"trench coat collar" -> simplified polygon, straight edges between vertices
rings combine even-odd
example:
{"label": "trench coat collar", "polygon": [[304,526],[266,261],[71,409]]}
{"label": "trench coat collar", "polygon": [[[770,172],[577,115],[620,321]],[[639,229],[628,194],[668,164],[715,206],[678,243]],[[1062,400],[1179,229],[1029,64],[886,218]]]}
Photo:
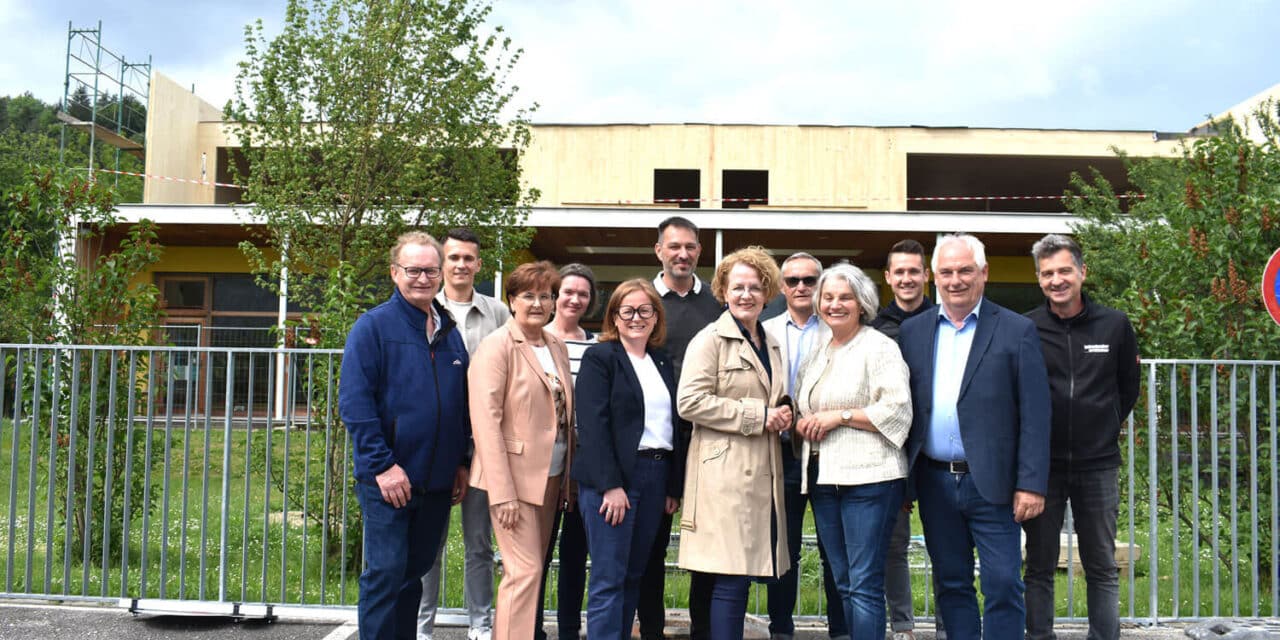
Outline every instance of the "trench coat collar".
{"label": "trench coat collar", "polygon": [[[760,361],[754,348],[747,341],[737,321],[727,309],[715,322],[714,329],[719,338],[739,341],[743,344],[739,350],[739,356],[743,364],[754,370],[763,388],[770,393],[772,389],[772,382],[764,366]],[[765,341],[766,352],[770,354],[771,360],[781,361],[781,353],[779,345],[768,337],[768,333],[762,331],[759,338]]]}

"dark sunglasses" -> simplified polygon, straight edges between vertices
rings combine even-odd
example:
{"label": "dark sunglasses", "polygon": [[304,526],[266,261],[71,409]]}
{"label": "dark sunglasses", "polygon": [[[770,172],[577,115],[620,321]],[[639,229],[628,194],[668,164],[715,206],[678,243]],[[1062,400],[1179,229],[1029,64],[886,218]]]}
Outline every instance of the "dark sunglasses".
{"label": "dark sunglasses", "polygon": [[802,283],[808,287],[814,287],[819,279],[815,276],[806,276],[804,277],[785,277],[783,280],[787,287],[793,288]]}

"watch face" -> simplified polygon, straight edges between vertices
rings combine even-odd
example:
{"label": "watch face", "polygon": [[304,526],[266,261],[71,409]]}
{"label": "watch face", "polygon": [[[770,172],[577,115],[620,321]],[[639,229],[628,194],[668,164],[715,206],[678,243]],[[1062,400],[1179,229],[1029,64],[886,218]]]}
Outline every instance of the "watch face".
{"label": "watch face", "polygon": [[851,420],[852,414],[851,410],[844,410],[841,414],[842,421],[847,422]]}

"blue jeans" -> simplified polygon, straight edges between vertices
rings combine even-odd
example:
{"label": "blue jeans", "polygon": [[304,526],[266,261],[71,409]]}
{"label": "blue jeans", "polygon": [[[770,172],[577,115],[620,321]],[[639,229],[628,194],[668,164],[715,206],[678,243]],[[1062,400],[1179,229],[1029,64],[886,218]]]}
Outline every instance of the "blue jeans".
{"label": "blue jeans", "polygon": [[1027,629],[1027,640],[1050,640],[1056,637],[1053,631],[1054,613],[1054,576],[1059,555],[1059,546],[1066,505],[1070,501],[1079,559],[1084,570],[1087,588],[1088,640],[1115,640],[1119,638],[1119,573],[1115,558],[1115,538],[1119,503],[1118,468],[1080,472],[1051,471],[1044,513],[1025,523],[1027,559],[1025,569]]}
{"label": "blue jeans", "polygon": [[[544,581],[540,588],[539,602],[545,602],[546,578],[558,541],[559,545],[559,569],[557,573],[557,611],[558,637],[562,640],[577,640],[580,634],[582,605],[586,580],[586,563],[588,555],[587,539],[579,506],[571,511],[557,511],[551,537],[544,561]],[[535,640],[546,640],[547,636],[543,628],[544,610],[539,606],[535,626]]]}
{"label": "blue jeans", "polygon": [[421,579],[430,567],[442,538],[441,521],[447,521],[451,502],[450,490],[421,493],[414,491],[408,504],[398,510],[385,502],[377,486],[356,482],[356,493],[363,515],[363,545],[366,567],[359,579],[358,623],[360,639],[414,639],[416,634],[416,624],[422,589]]}
{"label": "blue jeans", "polygon": [[744,627],[748,596],[752,578],[738,575],[704,574],[712,582],[709,619],[710,637],[716,640],[742,640],[744,636]]}
{"label": "blue jeans", "polygon": [[814,506],[815,522],[820,537],[828,547],[828,555],[844,609],[851,637],[883,640],[885,632],[884,566],[890,535],[903,501],[905,480],[897,480],[857,485],[838,485],[816,484],[811,486],[810,498]]}
{"label": "blue jeans", "polygon": [[[791,569],[779,579],[766,581],[769,622],[769,633],[775,637],[793,636],[795,631],[793,614],[798,595],[799,567],[802,546],[803,522],[808,496],[800,492],[802,470],[800,462],[794,455],[789,444],[785,442],[782,447],[782,455],[787,534]],[[848,635],[844,612],[824,545],[820,535],[818,545],[823,571],[823,583],[827,604],[828,632],[830,637],[839,638]]]}
{"label": "blue jeans", "polygon": [[604,640],[629,638],[640,595],[640,584],[665,512],[666,484],[671,458],[657,460],[645,457],[638,457],[632,475],[632,486],[625,491],[631,505],[622,522],[615,526],[607,523],[600,512],[603,494],[594,488],[583,486],[579,487],[579,505],[587,533],[592,562],[587,607],[588,638]]}
{"label": "blue jeans", "polygon": [[[950,640],[968,640],[1006,638],[1023,638],[1025,624],[1024,587],[1021,577],[1021,529],[1013,519],[1012,504],[991,504],[980,495],[970,474],[953,474],[947,470],[931,467],[923,457],[916,465],[917,492],[926,543],[937,579],[938,609]],[[984,598],[984,607],[980,620],[974,586],[973,554],[976,547],[980,564],[980,582]]]}

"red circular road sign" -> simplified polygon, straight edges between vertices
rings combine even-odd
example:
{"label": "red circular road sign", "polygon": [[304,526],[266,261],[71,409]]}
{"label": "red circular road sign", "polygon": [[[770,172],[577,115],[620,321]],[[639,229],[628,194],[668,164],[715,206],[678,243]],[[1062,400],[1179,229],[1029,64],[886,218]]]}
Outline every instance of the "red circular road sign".
{"label": "red circular road sign", "polygon": [[1278,275],[1280,271],[1280,249],[1276,250],[1269,259],[1264,269],[1261,288],[1261,292],[1265,307],[1273,320],[1280,325],[1280,279]]}

